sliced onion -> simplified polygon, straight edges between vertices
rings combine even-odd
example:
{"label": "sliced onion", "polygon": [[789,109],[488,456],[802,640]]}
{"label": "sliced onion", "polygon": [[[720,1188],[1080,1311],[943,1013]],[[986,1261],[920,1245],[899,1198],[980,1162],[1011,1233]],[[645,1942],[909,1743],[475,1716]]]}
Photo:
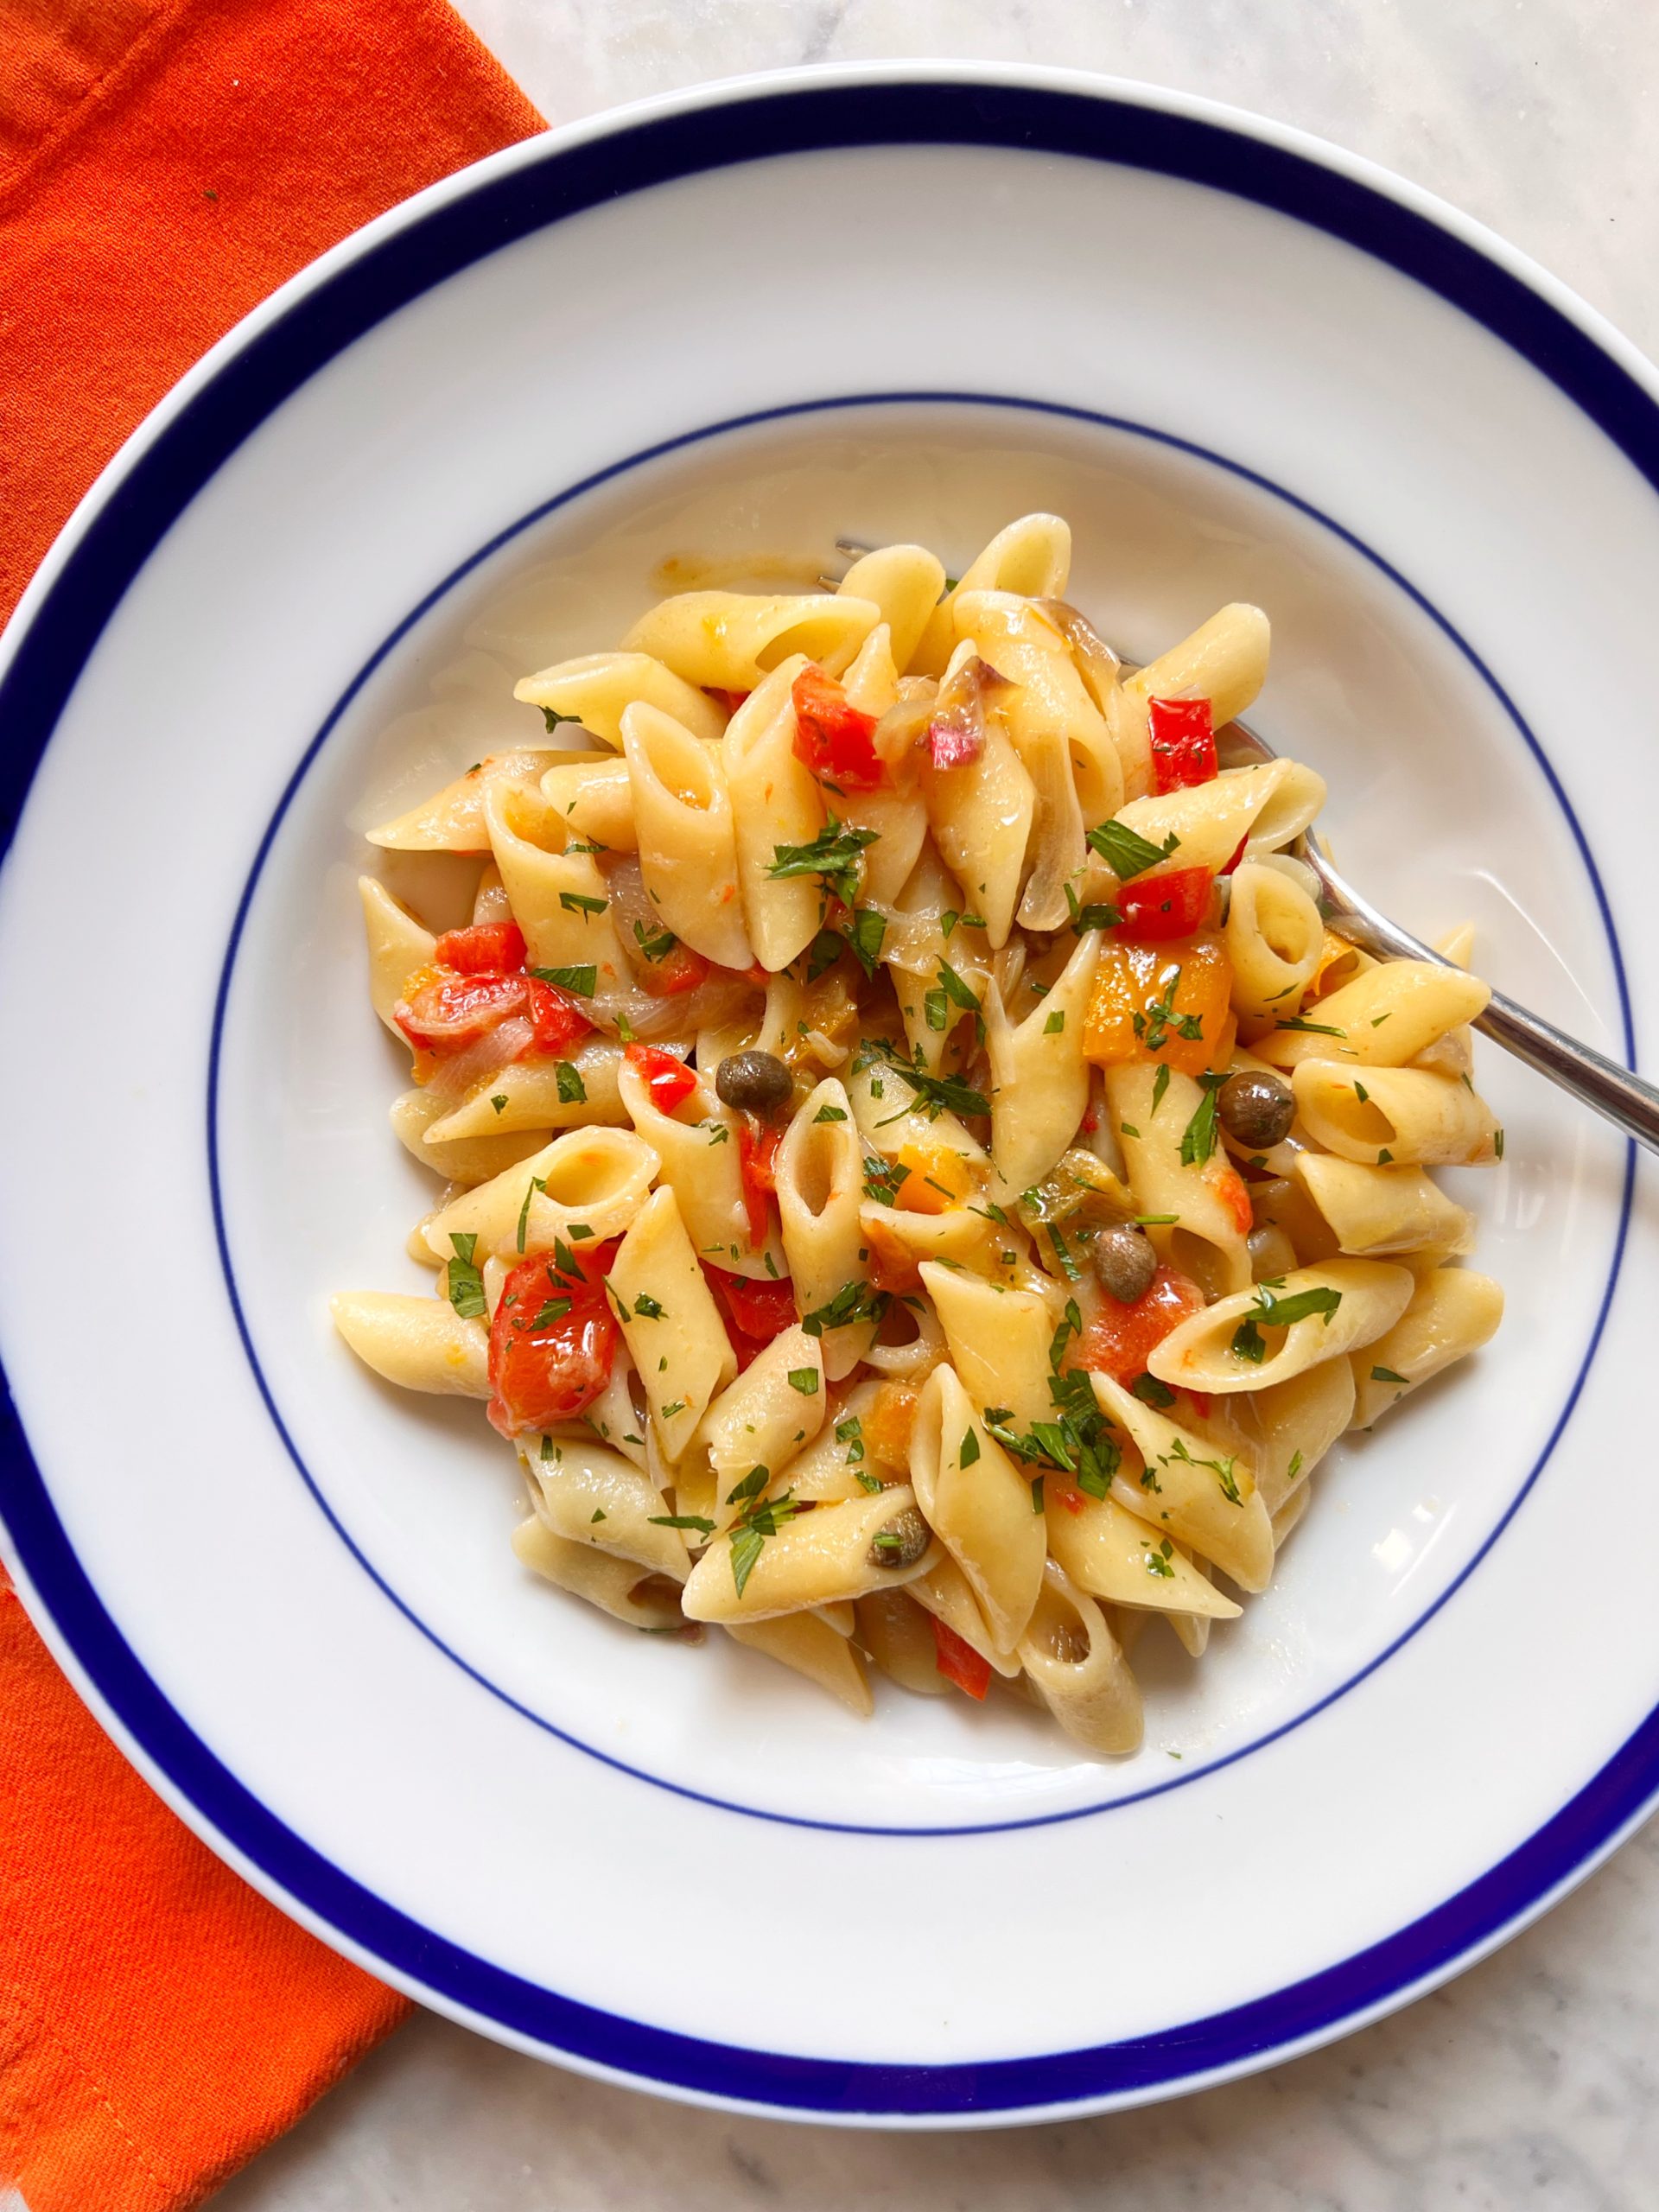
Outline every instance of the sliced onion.
{"label": "sliced onion", "polygon": [[926,747],[935,769],[947,769],[971,764],[981,757],[985,747],[987,702],[1014,688],[1011,681],[979,657],[971,656],[944,680],[926,730]]}
{"label": "sliced onion", "polygon": [[1071,605],[1061,600],[1051,599],[1033,602],[1065,638],[1098,706],[1104,708],[1106,697],[1118,684],[1123,668],[1122,658],[1104,642],[1088,619]]}

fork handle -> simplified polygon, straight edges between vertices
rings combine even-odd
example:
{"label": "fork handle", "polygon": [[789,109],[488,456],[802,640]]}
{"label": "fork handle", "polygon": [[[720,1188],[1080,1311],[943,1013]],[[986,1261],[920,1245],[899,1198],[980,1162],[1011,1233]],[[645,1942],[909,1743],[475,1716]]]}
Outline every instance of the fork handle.
{"label": "fork handle", "polygon": [[[1501,993],[1494,990],[1485,1009],[1471,1025],[1649,1150],[1659,1154],[1659,1089]],[[1349,893],[1354,910],[1331,915],[1332,930],[1380,958],[1412,958],[1448,966],[1454,964]]]}
{"label": "fork handle", "polygon": [[1473,1026],[1653,1153],[1659,1153],[1659,1089],[1496,990]]}

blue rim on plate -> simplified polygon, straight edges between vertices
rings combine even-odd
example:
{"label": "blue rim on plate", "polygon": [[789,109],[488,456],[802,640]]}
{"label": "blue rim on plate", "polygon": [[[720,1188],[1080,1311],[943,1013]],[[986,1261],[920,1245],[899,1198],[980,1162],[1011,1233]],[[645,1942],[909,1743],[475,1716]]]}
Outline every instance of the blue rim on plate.
{"label": "blue rim on plate", "polygon": [[[894,144],[972,144],[1110,162],[1193,181],[1281,213],[1329,233],[1422,283],[1489,330],[1548,379],[1659,489],[1659,404],[1609,351],[1534,286],[1439,220],[1337,166],[1203,115],[1096,90],[961,73],[884,83],[798,81],[625,122],[602,135],[518,149],[484,165],[463,188],[442,188],[266,314],[114,471],[48,586],[32,600],[0,687],[0,857],[9,849],[29,785],[75,682],[115,607],[170,524],[238,445],[307,378],[384,317],[504,244],[616,197],[713,168],[804,150]],[[406,1986],[588,2067],[682,2094],[825,2118],[976,2119],[1130,2100],[1264,2062],[1330,2036],[1444,1976],[1539,1909],[1617,1841],[1659,1794],[1659,1708],[1572,1800],[1512,1853],[1435,1910],[1363,1953],[1272,1994],[1179,2028],[1090,2049],[968,2065],[903,2067],[791,2057],[697,2040],[609,2014],[535,1986],[434,1936],[337,1869],[263,1807],[183,1722],[123,1639],[68,1544],[8,1392],[0,1406],[0,1503],[16,1556],[86,1683],[127,1740],[199,1820],[278,1895]]]}
{"label": "blue rim on plate", "polygon": [[264,1407],[290,1460],[334,1532],[384,1597],[457,1669],[531,1724],[617,1771],[698,1803],[782,1825],[864,1835],[938,1838],[1045,1827],[1111,1813],[1197,1783],[1275,1742],[1329,1708],[1414,1638],[1457,1592],[1500,1537],[1546,1466],[1576,1406],[1599,1348],[1622,1266],[1632,1201],[1634,1146],[1627,1147],[1625,1174],[1608,1274],[1581,1360],[1532,1465],[1480,1545],[1440,1595],[1365,1664],[1310,1705],[1260,1736],[1180,1775],[1102,1802],[1011,1820],[922,1827],[814,1819],[712,1796],[628,1763],[573,1734],[519,1700],[464,1658],[384,1576],[348,1532],[294,1440],[260,1360],[239,1293],[226,1221],[219,1159],[219,1090],[224,1030],[233,974],[253,899],[276,835],[308,773],[353,702],[392,652],[465,578],[540,520],[595,489],[667,454],[738,431],[820,413],[899,405],[998,408],[1060,418],[1147,439],[1211,464],[1269,493],[1325,529],[1376,568],[1433,621],[1487,688],[1541,768],[1584,862],[1611,955],[1627,1052],[1631,1045],[1630,1008],[1623,956],[1603,882],[1584,830],[1538,738],[1493,672],[1441,610],[1362,537],[1288,488],[1221,453],[1145,424],[1071,406],[1001,394],[938,391],[855,394],[778,406],[682,434],[613,463],[539,503],[460,563],[397,624],[353,676],[302,753],[261,837],[237,906],[216,995],[207,1081],[207,1159],[215,1234],[223,1278],[242,1345]]}

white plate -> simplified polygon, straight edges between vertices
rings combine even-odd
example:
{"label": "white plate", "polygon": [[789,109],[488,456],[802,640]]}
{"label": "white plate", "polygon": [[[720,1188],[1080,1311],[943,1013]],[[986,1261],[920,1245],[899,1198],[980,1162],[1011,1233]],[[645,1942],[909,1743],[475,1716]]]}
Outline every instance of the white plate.
{"label": "white plate", "polygon": [[1235,596],[1263,603],[1276,627],[1263,730],[1329,777],[1331,823],[1357,879],[1425,935],[1470,917],[1503,986],[1618,1053],[1653,1019],[1651,610],[1659,601],[1659,422],[1651,371],[1585,309],[1491,238],[1393,179],[1278,127],[1137,86],[932,67],[811,74],[698,92],[518,147],[418,198],[327,257],[239,327],[143,427],[80,509],[7,633],[3,768],[16,834],[0,880],[0,1201],[8,1233],[0,1336],[16,1412],[1,1444],[9,1543],[35,1616],[98,1711],[185,1817],[290,1912],[423,2000],[518,2045],[674,2094],[890,2124],[989,2120],[1097,2107],[1198,2085],[1333,2035],[1452,1972],[1541,1907],[1643,1815],[1659,1782],[1659,1614],[1643,1563],[1659,1555],[1659,1490],[1645,1461],[1652,1356],[1629,1287],[1654,1260],[1656,1222],[1618,1143],[1514,1065],[1482,1065],[1509,1130],[1506,1165],[1471,1190],[1510,1313],[1493,1349],[1331,1464],[1274,1590],[1194,1668],[1154,1669],[1145,1751],[1100,1764],[1016,1714],[886,1694],[863,1726],[747,1653],[639,1639],[523,1575],[507,1548],[515,1480],[474,1408],[396,1401],[330,1338],[328,1290],[414,1280],[401,1240],[429,1198],[384,1125],[397,1068],[365,1007],[353,894],[359,825],[530,725],[512,677],[616,636],[665,556],[826,557],[835,535],[922,537],[955,564],[1015,512],[1055,506],[1077,530],[1074,597],[1140,655]]}

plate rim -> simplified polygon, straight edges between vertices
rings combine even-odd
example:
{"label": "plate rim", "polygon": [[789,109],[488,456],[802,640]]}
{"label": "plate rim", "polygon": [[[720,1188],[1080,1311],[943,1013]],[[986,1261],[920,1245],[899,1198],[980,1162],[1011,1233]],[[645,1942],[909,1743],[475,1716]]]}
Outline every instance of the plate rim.
{"label": "plate rim", "polygon": [[[177,513],[279,399],[384,315],[493,250],[594,202],[592,197],[522,220],[392,299],[399,249],[466,228],[466,218],[582,159],[595,173],[680,131],[690,143],[716,113],[745,115],[757,142],[650,175],[624,174],[617,193],[779,153],[872,144],[976,144],[1085,157],[1174,175],[1276,209],[1416,277],[1532,363],[1659,491],[1659,375],[1629,341],[1557,280],[1483,226],[1384,168],[1297,130],[1207,99],[1069,69],[919,62],[789,70],[700,86],[600,115],[520,143],[448,178],[367,225],[282,286],[213,347],[133,433],[92,485],[29,585],[0,642],[0,715],[24,695],[38,663],[50,694],[66,639],[81,639],[37,745],[15,744],[0,762],[0,863],[63,704],[114,607],[163,534],[148,537],[101,613],[68,606],[75,568],[159,486],[174,433],[224,440],[268,369],[261,347],[333,290],[358,293],[356,315],[235,434],[176,501]],[[191,1731],[128,1647],[67,1542],[8,1389],[0,1405],[0,1503],[19,1594],[60,1662],[125,1755],[198,1834],[283,1910],[372,1972],[482,2032],[601,2077],[687,2101],[775,2116],[893,2126],[985,2126],[1080,2114],[1196,2089],[1300,2054],[1409,2001],[1503,1942],[1591,1872],[1659,1801],[1659,1707],[1552,1817],[1457,1894],[1351,1959],[1204,2020],[1095,2049],[961,2064],[882,2066],[747,2050],[620,2018],[527,1984],[421,1928],[339,1870],[268,1812]],[[405,1929],[423,1963],[441,1950],[473,1967],[475,1988],[503,2000],[486,2012],[387,1952]],[[803,138],[800,118],[862,99],[877,127]],[[504,1999],[514,1990],[541,1999],[562,2032],[518,2024]],[[925,98],[957,118],[925,132],[901,111]],[[996,93],[1028,119],[1014,137],[986,114]],[[1374,242],[1389,225],[1420,250],[1412,265]],[[1178,138],[1205,153],[1196,168],[1151,151]],[[1205,171],[1236,162],[1253,172],[1252,186]],[[1115,127],[1123,135],[1110,145],[1075,142]],[[1457,289],[1470,281],[1497,320]],[[1032,133],[1028,118],[1040,108],[1052,128]],[[337,1916],[348,1901],[361,1936]]]}

